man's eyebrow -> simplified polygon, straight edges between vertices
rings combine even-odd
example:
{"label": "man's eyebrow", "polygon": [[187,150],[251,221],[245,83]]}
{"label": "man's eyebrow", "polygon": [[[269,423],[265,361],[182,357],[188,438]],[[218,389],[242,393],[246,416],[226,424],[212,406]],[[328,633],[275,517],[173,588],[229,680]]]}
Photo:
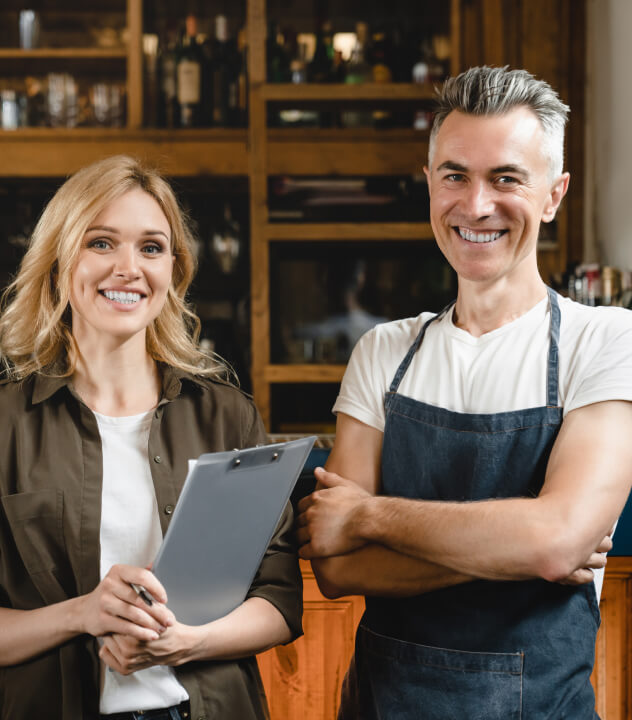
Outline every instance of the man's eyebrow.
{"label": "man's eyebrow", "polygon": [[460,172],[467,172],[467,168],[460,164],[453,161],[446,161],[439,165],[437,169],[439,171],[444,170],[448,170]]}
{"label": "man's eyebrow", "polygon": [[524,178],[529,177],[529,171],[522,167],[517,165],[510,164],[508,165],[501,166],[492,169],[492,174],[496,175],[499,174],[510,173],[522,176]]}

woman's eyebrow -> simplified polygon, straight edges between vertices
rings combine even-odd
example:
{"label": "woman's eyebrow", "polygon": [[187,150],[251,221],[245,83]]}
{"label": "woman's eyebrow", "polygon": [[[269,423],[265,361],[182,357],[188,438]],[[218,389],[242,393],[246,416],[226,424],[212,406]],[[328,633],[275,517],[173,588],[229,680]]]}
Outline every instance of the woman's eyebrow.
{"label": "woman's eyebrow", "polygon": [[86,232],[97,231],[106,232],[116,234],[120,233],[117,229],[107,226],[92,226],[87,229]]}

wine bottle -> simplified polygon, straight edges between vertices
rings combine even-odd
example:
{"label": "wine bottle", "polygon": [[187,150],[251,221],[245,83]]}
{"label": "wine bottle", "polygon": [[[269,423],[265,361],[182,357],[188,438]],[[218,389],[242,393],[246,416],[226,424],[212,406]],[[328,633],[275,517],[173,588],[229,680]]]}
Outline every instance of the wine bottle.
{"label": "wine bottle", "polygon": [[215,40],[213,46],[212,60],[213,110],[213,124],[217,126],[227,126],[229,122],[229,91],[231,71],[231,57],[228,33],[228,25],[226,15],[217,15],[215,19]]}
{"label": "wine bottle", "polygon": [[177,66],[177,95],[180,108],[180,123],[182,127],[193,127],[201,124],[202,84],[202,70],[203,56],[202,51],[196,40],[197,34],[197,18],[193,15],[188,15],[186,19],[186,29],[178,55]]}

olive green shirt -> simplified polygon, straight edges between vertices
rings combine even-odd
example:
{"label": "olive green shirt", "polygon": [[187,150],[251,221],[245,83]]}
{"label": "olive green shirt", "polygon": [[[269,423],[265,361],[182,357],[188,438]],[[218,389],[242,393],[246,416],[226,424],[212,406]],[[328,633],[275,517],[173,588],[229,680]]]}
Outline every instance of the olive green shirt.
{"label": "olive green shirt", "polygon": [[[68,379],[34,375],[20,384],[6,381],[0,385],[0,606],[27,610],[55,603],[92,591],[99,582],[102,463],[101,441],[94,413],[73,393]],[[164,367],[162,397],[153,414],[148,451],[162,531],[166,531],[186,475],[188,459],[204,453],[254,446],[267,441],[263,425],[251,398],[233,386]],[[86,720],[98,717],[99,693],[99,664],[96,639],[84,634],[19,665],[0,668],[0,720],[43,718],[50,720]],[[190,696],[192,719],[250,720],[268,717],[264,693],[254,656],[235,661],[192,662],[174,669]],[[301,634],[302,587],[296,552],[292,539],[292,513],[288,506],[278,526],[247,596],[265,598],[282,613],[295,638]]]}

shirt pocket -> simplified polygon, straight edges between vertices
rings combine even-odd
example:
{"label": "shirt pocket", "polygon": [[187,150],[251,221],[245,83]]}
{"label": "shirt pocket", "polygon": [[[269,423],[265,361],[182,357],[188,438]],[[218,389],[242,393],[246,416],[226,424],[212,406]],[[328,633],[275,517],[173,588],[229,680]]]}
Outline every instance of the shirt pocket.
{"label": "shirt pocket", "polygon": [[33,492],[21,493],[4,496],[0,499],[17,549],[24,566],[47,603],[63,600],[67,597],[57,578],[60,570],[68,565],[63,526],[64,496],[60,489],[45,489]]}

